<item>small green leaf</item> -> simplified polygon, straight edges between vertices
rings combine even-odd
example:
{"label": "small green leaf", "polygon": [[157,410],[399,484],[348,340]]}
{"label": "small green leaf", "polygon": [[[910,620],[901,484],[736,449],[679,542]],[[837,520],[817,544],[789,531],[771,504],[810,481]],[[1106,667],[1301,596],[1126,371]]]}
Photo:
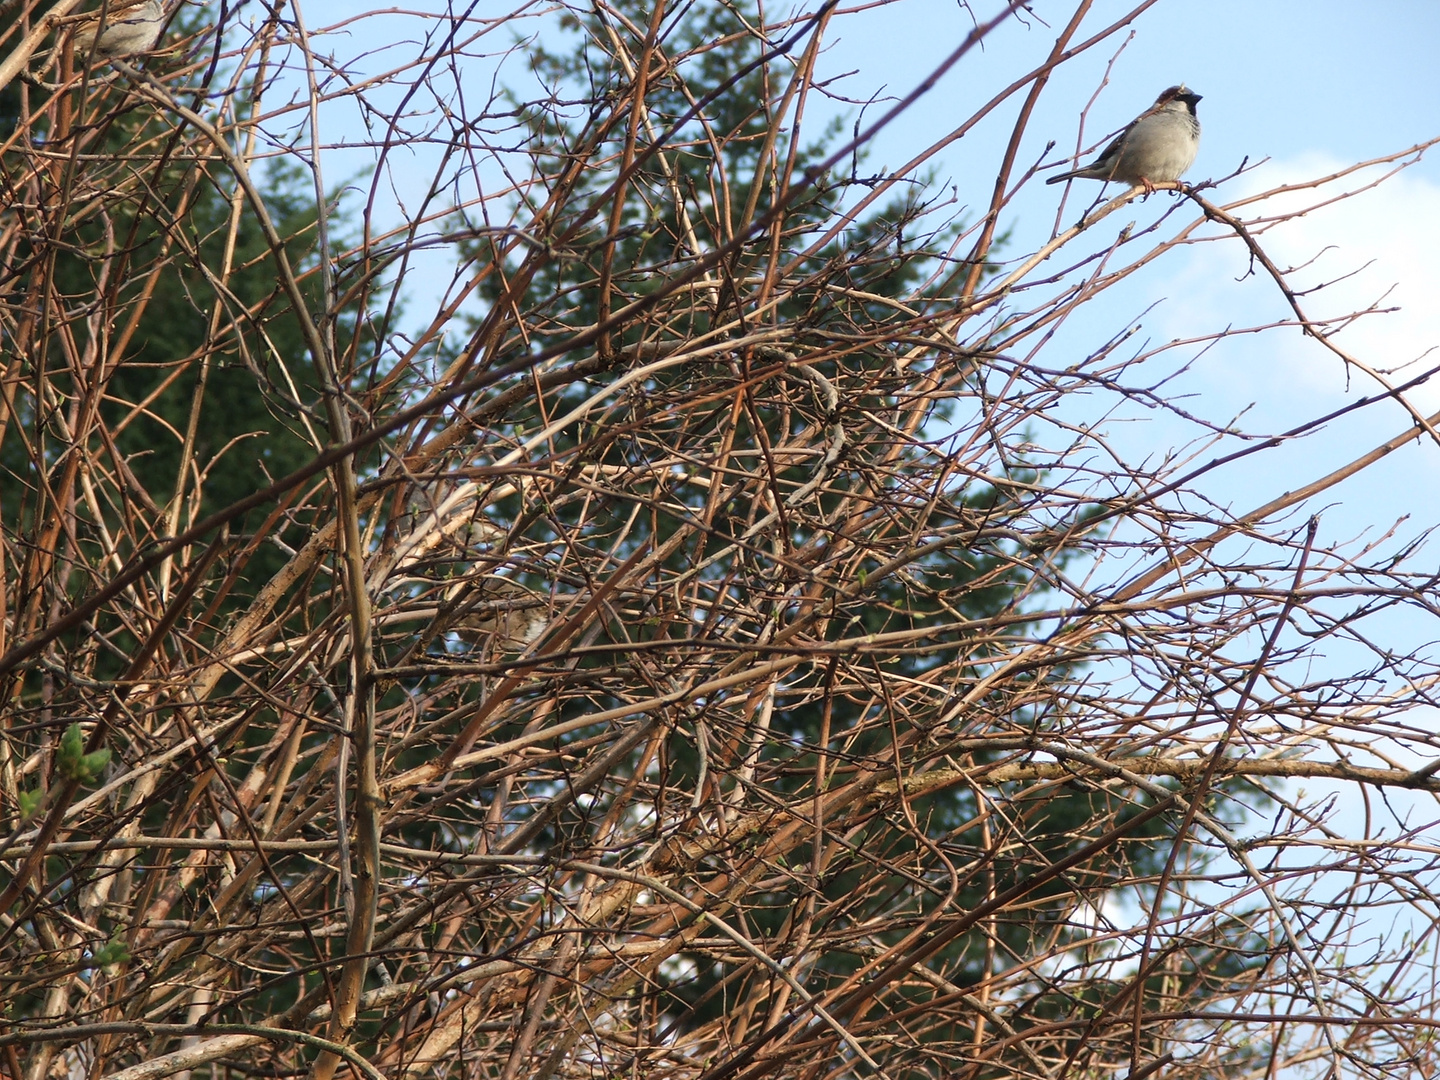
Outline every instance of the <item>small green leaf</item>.
{"label": "small green leaf", "polygon": [[126,962],[131,958],[127,945],[123,939],[117,936],[98,950],[94,952],[87,966],[92,967],[105,967]]}
{"label": "small green leaf", "polygon": [[22,790],[17,793],[21,817],[28,818],[36,812],[44,799],[44,791],[40,789],[32,791],[26,791]]}

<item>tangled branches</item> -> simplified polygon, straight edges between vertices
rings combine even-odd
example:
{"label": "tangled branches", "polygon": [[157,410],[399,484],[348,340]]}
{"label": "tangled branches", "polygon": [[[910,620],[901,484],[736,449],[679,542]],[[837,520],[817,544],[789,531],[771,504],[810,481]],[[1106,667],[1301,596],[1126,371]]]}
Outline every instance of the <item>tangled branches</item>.
{"label": "tangled branches", "polygon": [[[246,23],[174,15],[157,52],[102,64],[63,45],[70,5],[28,5],[9,37],[3,216],[3,735],[0,1068],[15,1076],[294,1075],[677,1078],[1249,1076],[1313,1068],[1402,1076],[1429,1070],[1434,989],[1419,961],[1433,929],[1435,853],[1419,836],[1354,824],[1286,781],[1320,780],[1342,800],[1440,791],[1429,706],[1435,656],[1383,643],[1386,611],[1434,616],[1435,575],[1411,537],[1354,550],[1324,537],[1310,505],[1394,449],[1435,429],[1401,386],[1382,385],[1347,409],[1387,403],[1401,419],[1387,442],[1248,511],[1218,506],[1205,484],[1315,427],[1259,438],[1181,408],[1167,389],[1179,343],[1127,353],[1127,332],[1078,349],[1066,326],[1188,242],[1243,243],[1304,330],[1335,347],[1260,240],[1269,221],[1203,191],[1122,195],[1023,252],[996,243],[1015,155],[993,170],[994,204],[970,221],[925,198],[913,170],[866,180],[841,173],[865,138],[806,141],[831,5],[776,25],[721,5],[434,17],[381,12],[326,30],[268,9]],[[1134,407],[1191,428],[1221,448],[1130,461],[1108,438],[1104,419]],[[326,188],[360,146],[369,154],[359,197]],[[1080,39],[1078,17],[1052,55],[1071,57],[1108,39],[1125,21]],[[950,63],[1012,23],[1013,4],[959,43]],[[1048,62],[960,126],[1045,83]],[[501,39],[528,30],[528,75]],[[1150,222],[1106,234],[1121,207]],[[1417,927],[1413,940],[1381,937],[1379,922]],[[477,69],[514,88],[474,93]],[[331,53],[354,31],[363,45],[344,63]]]}

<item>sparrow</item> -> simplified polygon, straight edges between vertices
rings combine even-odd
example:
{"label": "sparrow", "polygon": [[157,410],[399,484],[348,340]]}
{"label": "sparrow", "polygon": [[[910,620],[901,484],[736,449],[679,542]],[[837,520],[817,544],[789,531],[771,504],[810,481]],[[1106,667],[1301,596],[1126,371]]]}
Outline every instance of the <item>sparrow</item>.
{"label": "sparrow", "polygon": [[1145,188],[1147,192],[1154,192],[1154,184],[1178,180],[1191,165],[1197,154],[1200,130],[1195,107],[1202,98],[1181,84],[1164,89],[1153,105],[1124,128],[1090,165],[1046,179],[1048,185],[1076,178],[1098,179],[1104,182],[1115,181]]}
{"label": "sparrow", "polygon": [[493,576],[484,580],[480,603],[470,600],[465,606],[469,609],[450,627],[462,640],[474,645],[487,641],[504,651],[523,651],[543,633],[548,625],[550,605],[548,601],[508,578]]}
{"label": "sparrow", "polygon": [[97,60],[106,60],[148,51],[155,46],[164,28],[166,17],[164,5],[158,0],[142,0],[138,2],[122,0],[110,0],[103,24],[98,19],[81,24],[75,31],[73,40],[76,58],[93,57]]}

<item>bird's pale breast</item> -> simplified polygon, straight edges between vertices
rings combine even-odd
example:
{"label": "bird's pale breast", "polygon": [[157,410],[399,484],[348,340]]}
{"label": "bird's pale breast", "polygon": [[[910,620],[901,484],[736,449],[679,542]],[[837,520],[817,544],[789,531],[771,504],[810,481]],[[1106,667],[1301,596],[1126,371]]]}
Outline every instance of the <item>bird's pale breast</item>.
{"label": "bird's pale breast", "polygon": [[1199,123],[1188,111],[1163,110],[1137,122],[1125,142],[1118,162],[1112,174],[1115,179],[1134,183],[1143,179],[1155,183],[1178,180],[1194,161],[1198,149]]}

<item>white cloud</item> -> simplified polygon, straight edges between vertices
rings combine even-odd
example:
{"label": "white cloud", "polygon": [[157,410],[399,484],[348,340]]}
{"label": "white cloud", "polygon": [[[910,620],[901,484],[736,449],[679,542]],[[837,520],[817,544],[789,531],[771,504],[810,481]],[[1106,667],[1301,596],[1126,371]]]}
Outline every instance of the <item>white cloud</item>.
{"label": "white cloud", "polygon": [[[1398,384],[1427,364],[1426,353],[1440,344],[1440,193],[1440,185],[1404,171],[1364,191],[1393,166],[1370,169],[1318,187],[1304,187],[1241,207],[1239,214],[1248,221],[1298,215],[1258,229],[1260,243],[1277,266],[1287,271],[1305,314],[1316,320],[1340,318],[1374,306],[1396,310],[1369,314],[1338,330],[1332,338],[1338,347]],[[1240,243],[1230,240],[1197,246],[1178,283],[1169,282],[1170,296],[1184,295],[1185,305],[1171,305],[1166,315],[1176,333],[1233,325],[1257,324],[1289,315],[1283,297],[1259,266],[1248,280],[1249,260]],[[1289,330],[1244,340],[1224,352],[1230,372],[1254,388],[1283,388],[1319,394],[1345,392],[1345,371],[1340,359],[1296,331]],[[1228,202],[1283,186],[1313,183],[1345,168],[1340,161],[1313,153],[1293,160],[1269,162],[1222,193]],[[1414,394],[1416,403],[1433,410],[1440,401],[1440,388],[1426,387]],[[1352,371],[1350,393],[1370,393],[1377,389],[1369,379]],[[1430,365],[1440,361],[1439,353],[1428,356]]]}
{"label": "white cloud", "polygon": [[[1115,405],[1099,428],[1110,447],[1130,462],[1153,462],[1184,447],[1202,462],[1299,428],[1368,396],[1379,401],[1202,476],[1193,485],[1221,505],[1243,512],[1324,476],[1412,426],[1412,416],[1362,371],[1348,371],[1340,359],[1294,326],[1230,335],[1208,345],[1215,334],[1294,320],[1282,292],[1259,265],[1252,268],[1244,243],[1218,224],[1202,224],[1194,236],[1210,237],[1173,250],[1093,304],[1094,326],[1076,319],[1067,329],[1076,340],[1056,347],[1082,353],[1116,331],[1118,319],[1139,317],[1136,351],[1198,339],[1158,357],[1132,382],[1152,381],[1177,408],[1234,432],[1212,443],[1212,430],[1143,404]],[[1308,316],[1318,319],[1341,316],[1383,300],[1395,312],[1369,315],[1338,332],[1336,344],[1372,368],[1392,370],[1388,381],[1396,385],[1426,366],[1440,365],[1440,351],[1415,364],[1440,338],[1440,184],[1405,171],[1366,191],[1382,171],[1376,168],[1320,187],[1309,187],[1238,208],[1243,221],[1301,214],[1259,229],[1261,246],[1281,269],[1294,269],[1290,279]],[[1440,468],[1433,442],[1415,440],[1315,499],[1309,509],[1322,514],[1327,545],[1377,539],[1405,518],[1391,543],[1398,545],[1436,523],[1436,506],[1427,494]],[[1206,196],[1223,205],[1288,184],[1311,184],[1344,168],[1339,160],[1317,154],[1270,163]],[[1406,395],[1426,414],[1440,408],[1439,379]],[[1142,222],[1160,195],[1132,209]],[[1164,370],[1185,363],[1186,372],[1161,383]]]}

